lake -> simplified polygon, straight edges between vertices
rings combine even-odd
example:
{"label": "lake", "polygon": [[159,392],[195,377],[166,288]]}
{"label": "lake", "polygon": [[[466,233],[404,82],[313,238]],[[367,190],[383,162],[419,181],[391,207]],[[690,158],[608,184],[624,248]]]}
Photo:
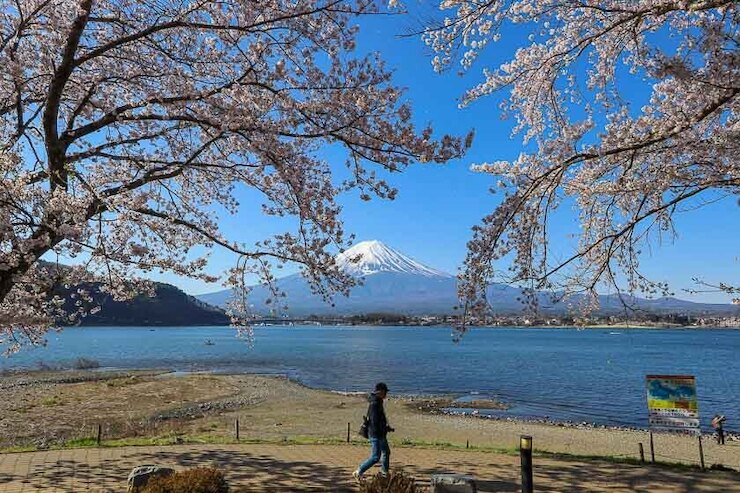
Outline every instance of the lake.
{"label": "lake", "polygon": [[651,330],[629,329],[529,329],[515,328],[473,329],[458,344],[451,341],[451,328],[391,327],[333,327],[297,326],[256,328],[253,348],[235,336],[235,331],[227,327],[131,327],[69,328],[49,335],[47,347],[29,348],[0,361],[0,369],[37,368],[39,364],[68,366],[77,357],[93,358],[106,368],[166,368],[181,371],[245,372],[286,375],[311,387],[343,391],[366,391],[377,381],[386,381],[393,392],[404,394],[431,394],[450,393],[466,398],[471,396],[496,398],[512,406],[504,415],[646,428],[645,374],[688,374],[696,376],[702,421],[706,426],[716,412],[727,415],[729,429],[737,429],[740,422],[740,331],[721,329],[669,329]]}

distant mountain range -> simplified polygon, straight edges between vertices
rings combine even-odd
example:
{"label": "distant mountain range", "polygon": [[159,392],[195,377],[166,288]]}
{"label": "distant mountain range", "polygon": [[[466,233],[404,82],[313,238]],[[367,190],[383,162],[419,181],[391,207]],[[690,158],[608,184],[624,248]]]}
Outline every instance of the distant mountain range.
{"label": "distant mountain range", "polygon": [[[363,241],[337,256],[337,263],[346,272],[363,280],[363,285],[353,288],[349,297],[339,296],[335,297],[333,306],[327,304],[318,296],[312,293],[305,279],[298,273],[277,280],[277,287],[287,294],[287,316],[298,317],[313,315],[322,316],[343,316],[382,312],[410,315],[453,314],[457,301],[456,280],[455,276],[427,266],[391,248],[379,241]],[[714,304],[698,303],[667,297],[652,300],[630,297],[627,302],[632,306],[650,313],[661,314],[708,315],[740,315],[740,307],[727,304]],[[500,315],[522,314],[521,291],[517,288],[502,284],[490,286],[489,295],[493,310]],[[254,312],[258,314],[269,314],[272,305],[264,303],[271,295],[264,285],[256,285],[250,295]],[[568,308],[565,303],[553,303],[551,294],[539,293],[540,311],[543,315],[559,315],[567,313]],[[615,295],[600,296],[601,307],[598,313],[605,315],[624,313],[622,301]],[[232,295],[231,289],[197,296],[199,300],[211,305],[224,307]]]}

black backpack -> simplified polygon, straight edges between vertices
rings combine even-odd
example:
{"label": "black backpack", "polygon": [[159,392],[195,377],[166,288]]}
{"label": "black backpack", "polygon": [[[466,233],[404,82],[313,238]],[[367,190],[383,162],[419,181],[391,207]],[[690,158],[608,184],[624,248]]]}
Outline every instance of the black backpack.
{"label": "black backpack", "polygon": [[368,407],[368,413],[365,413],[367,414],[363,416],[363,422],[359,429],[358,433],[362,438],[367,439],[369,438],[368,428],[369,426],[369,421],[368,417],[369,409]]}

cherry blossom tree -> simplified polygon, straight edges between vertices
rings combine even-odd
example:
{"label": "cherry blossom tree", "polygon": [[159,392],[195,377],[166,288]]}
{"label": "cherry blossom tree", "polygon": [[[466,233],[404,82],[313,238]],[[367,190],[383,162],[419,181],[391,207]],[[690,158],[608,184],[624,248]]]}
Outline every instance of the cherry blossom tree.
{"label": "cherry blossom tree", "polygon": [[[487,95],[500,94],[502,114],[515,120],[514,134],[521,136],[523,152],[514,160],[498,160],[475,165],[473,169],[499,177],[503,196],[499,205],[475,229],[461,278],[460,297],[470,312],[487,310],[486,287],[493,279],[520,282],[534,302],[536,289],[547,289],[573,299],[596,301],[596,290],[653,295],[668,293],[669,287],[644,275],[640,267],[640,254],[657,242],[673,239],[675,214],[740,193],[740,36],[738,3],[730,0],[445,0],[439,4],[447,18],[424,31],[423,38],[436,53],[432,64],[439,72],[457,64],[464,73],[477,65],[483,52],[489,60],[495,57],[496,43],[505,36],[516,36],[517,51],[496,67],[484,67],[481,81],[462,96],[461,106],[471,105]],[[576,208],[580,227],[578,244],[569,253],[553,252],[550,224],[558,208]],[[501,262],[511,260],[509,270],[497,268]]]}
{"label": "cherry blossom tree", "polygon": [[[72,286],[95,280],[118,299],[147,288],[136,276],[151,271],[164,271],[209,281],[218,280],[206,273],[207,256],[194,256],[195,247],[222,248],[234,253],[235,267],[221,279],[245,293],[245,278],[252,273],[269,283],[277,264],[296,262],[319,293],[347,292],[353,281],[335,266],[332,253],[351,242],[342,225],[337,195],[354,189],[364,199],[393,197],[397,191],[383,178],[415,162],[444,162],[461,154],[471,140],[447,136],[433,140],[431,128],[415,129],[409,107],[378,55],[353,55],[357,28],[353,23],[358,16],[379,12],[373,0],[220,1],[118,0],[0,0],[0,339],[14,347],[43,341],[44,333],[58,321],[63,300],[54,295],[54,286]],[[246,188],[263,197],[257,211],[269,216],[292,218],[294,229],[248,246],[219,228],[219,217],[241,210],[236,193]],[[323,148],[342,149],[347,161],[332,164],[321,158]],[[79,266],[59,268],[53,262],[55,258],[80,260]],[[89,295],[79,292],[80,315],[88,310]]]}

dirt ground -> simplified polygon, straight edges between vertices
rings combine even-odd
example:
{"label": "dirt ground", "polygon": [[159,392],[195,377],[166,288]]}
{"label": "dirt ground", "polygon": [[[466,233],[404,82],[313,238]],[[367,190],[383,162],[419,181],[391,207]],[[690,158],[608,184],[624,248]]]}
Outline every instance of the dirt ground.
{"label": "dirt ground", "polygon": [[[172,374],[161,372],[102,373],[98,372],[58,372],[0,376],[0,448],[29,446],[41,448],[95,435],[100,423],[104,440],[144,437],[180,436],[182,440],[226,441],[235,439],[234,421],[239,420],[241,439],[300,442],[346,441],[348,422],[352,441],[361,441],[356,432],[366,408],[365,396],[340,394],[310,389],[281,378],[254,375]],[[602,456],[637,459],[640,441],[650,461],[649,440],[646,432],[595,428],[580,428],[512,421],[495,420],[430,413],[424,402],[391,397],[386,404],[386,413],[397,431],[390,438],[395,445],[449,445],[514,450],[521,434],[533,435],[535,450],[584,456]],[[698,442],[696,438],[666,434],[655,434],[656,460],[666,462],[699,463]],[[740,471],[740,441],[731,441],[719,447],[707,436],[703,442],[706,466],[717,463]]]}

